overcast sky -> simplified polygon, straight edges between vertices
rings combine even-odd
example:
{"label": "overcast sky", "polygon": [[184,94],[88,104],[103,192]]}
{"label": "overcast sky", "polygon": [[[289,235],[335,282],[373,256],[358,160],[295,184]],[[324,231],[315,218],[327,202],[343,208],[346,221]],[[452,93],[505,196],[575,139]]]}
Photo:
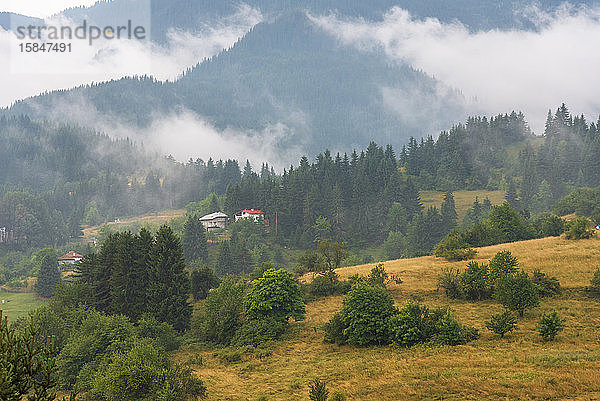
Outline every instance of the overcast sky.
{"label": "overcast sky", "polygon": [[87,6],[95,4],[96,0],[0,0],[0,11],[7,11],[30,16],[43,18],[52,15],[70,7],[85,5]]}

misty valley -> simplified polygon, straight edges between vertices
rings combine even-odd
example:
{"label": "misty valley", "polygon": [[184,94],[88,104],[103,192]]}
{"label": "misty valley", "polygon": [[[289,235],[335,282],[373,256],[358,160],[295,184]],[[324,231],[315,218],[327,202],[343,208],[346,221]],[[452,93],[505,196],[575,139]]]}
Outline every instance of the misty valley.
{"label": "misty valley", "polygon": [[[481,399],[485,400],[596,399],[600,389],[595,372],[600,368],[600,109],[597,102],[599,61],[591,38],[600,33],[600,5],[597,0],[495,2],[483,0],[270,1],[65,0],[63,4],[29,0],[0,8],[0,401],[18,401],[355,400]],[[101,31],[97,38],[63,38],[56,43],[69,52],[21,51],[48,45],[44,32],[76,29],[81,26]],[[148,32],[148,37],[101,37],[124,22]]]}

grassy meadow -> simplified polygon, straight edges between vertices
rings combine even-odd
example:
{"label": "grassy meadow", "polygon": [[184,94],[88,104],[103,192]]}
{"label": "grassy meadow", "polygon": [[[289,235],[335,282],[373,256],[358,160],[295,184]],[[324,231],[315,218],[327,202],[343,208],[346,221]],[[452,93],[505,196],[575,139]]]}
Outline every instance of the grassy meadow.
{"label": "grassy meadow", "polygon": [[[168,223],[173,219],[181,217],[185,215],[185,209],[179,209],[175,210],[168,210],[152,213],[146,215],[120,219],[117,221],[107,223],[106,225],[115,231],[131,230],[137,232],[141,227],[148,226],[157,228],[162,225]],[[83,230],[84,238],[88,240],[93,237],[97,237],[103,225],[93,226],[84,226]]]}
{"label": "grassy meadow", "polygon": [[[480,202],[483,202],[486,197],[490,199],[491,203],[494,205],[502,204],[505,200],[505,192],[501,191],[488,191],[484,190],[468,191],[454,191],[455,205],[459,220],[460,223],[466,214],[468,209],[471,208],[474,201],[478,197]],[[423,206],[426,208],[433,206],[437,207],[439,209],[443,201],[444,193],[436,191],[420,191],[421,198]]]}
{"label": "grassy meadow", "polygon": [[[30,311],[42,305],[45,301],[39,299],[37,294],[29,292],[30,293],[11,293],[0,291],[0,308],[3,312],[3,316],[8,316],[9,320],[14,320],[20,317],[27,317]],[[2,304],[2,300],[4,300],[5,304]]]}
{"label": "grassy meadow", "polygon": [[[208,385],[209,400],[308,400],[308,383],[315,378],[326,379],[330,392],[343,391],[350,400],[401,400],[405,399],[450,400],[555,400],[559,399],[580,400],[600,399],[600,382],[596,373],[600,371],[600,299],[589,298],[585,290],[595,269],[600,267],[600,239],[569,241],[558,238],[547,238],[478,249],[477,260],[486,261],[499,251],[507,249],[519,258],[521,268],[529,272],[537,268],[559,279],[564,289],[560,296],[542,300],[540,306],[527,312],[519,321],[518,330],[501,339],[485,329],[484,322],[492,314],[503,310],[494,300],[475,303],[449,299],[435,288],[438,273],[443,266],[464,267],[465,262],[452,263],[432,257],[385,262],[386,270],[400,275],[404,283],[389,286],[398,307],[413,298],[430,306],[449,305],[460,322],[478,327],[481,335],[479,339],[463,346],[449,347],[419,346],[412,348],[338,346],[324,343],[321,327],[340,307],[343,297],[331,297],[307,304],[307,320],[293,324],[284,339],[276,344],[272,354],[263,358],[247,357],[236,363],[222,362],[213,355],[213,351],[191,345],[178,352],[175,357],[180,363],[202,356],[203,365],[194,365],[195,371]],[[540,313],[555,309],[566,319],[566,327],[553,342],[544,343],[535,330]],[[367,275],[373,264],[339,269],[342,278],[355,274]]]}

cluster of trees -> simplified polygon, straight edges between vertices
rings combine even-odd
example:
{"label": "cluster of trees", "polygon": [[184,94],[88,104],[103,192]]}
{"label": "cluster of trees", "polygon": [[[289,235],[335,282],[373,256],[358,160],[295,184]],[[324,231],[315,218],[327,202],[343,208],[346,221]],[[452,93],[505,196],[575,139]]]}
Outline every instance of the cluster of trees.
{"label": "cluster of trees", "polygon": [[518,261],[509,251],[503,251],[496,254],[488,263],[469,262],[463,272],[458,269],[444,268],[438,278],[438,287],[444,290],[447,296],[454,298],[460,298],[475,301],[494,298],[504,306],[522,316],[527,309],[538,306],[540,297],[549,297],[557,294],[562,290],[558,281],[555,277],[550,277],[536,269],[531,278],[525,271],[517,271]]}
{"label": "cluster of trees", "polygon": [[285,170],[282,176],[262,179],[255,174],[245,175],[240,183],[227,188],[225,203],[225,213],[230,214],[250,205],[265,211],[272,226],[276,223],[277,234],[287,241],[307,248],[319,240],[318,233],[324,231],[326,236],[359,245],[384,239],[388,213],[393,203],[399,203],[404,211],[404,219],[409,221],[422,210],[417,186],[398,170],[396,157],[391,146],[383,148],[372,142],[364,152],[332,156],[328,151],[318,155],[315,162],[311,164],[306,157],[302,158],[298,167]]}
{"label": "cluster of trees", "polygon": [[392,343],[402,346],[411,346],[421,343],[431,342],[439,344],[452,345],[464,344],[478,337],[477,329],[462,325],[454,319],[449,309],[437,308],[432,310],[421,304],[410,302],[400,309],[396,308],[392,297],[385,285],[372,279],[375,275],[371,273],[371,280],[357,280],[343,301],[342,307],[325,326],[325,340],[332,343],[362,346],[373,345],[383,345]]}
{"label": "cluster of trees", "polygon": [[135,321],[144,313],[148,313],[161,322],[167,322],[180,331],[188,329],[192,311],[188,301],[190,290],[190,282],[180,241],[169,226],[163,226],[154,236],[144,228],[137,235],[129,232],[111,234],[104,242],[97,253],[87,255],[78,267],[81,283],[86,286],[85,296],[85,303],[99,311],[111,314],[121,314]]}

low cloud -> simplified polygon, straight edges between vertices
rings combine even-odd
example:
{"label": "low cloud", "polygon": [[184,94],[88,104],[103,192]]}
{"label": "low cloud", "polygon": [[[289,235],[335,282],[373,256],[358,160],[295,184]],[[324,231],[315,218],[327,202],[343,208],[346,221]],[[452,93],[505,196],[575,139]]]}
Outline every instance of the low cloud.
{"label": "low cloud", "polygon": [[[162,46],[149,42],[123,39],[117,40],[98,40],[90,47],[85,40],[63,41],[72,45],[72,53],[21,53],[19,45],[25,42],[17,39],[13,32],[0,30],[0,106],[5,107],[20,99],[48,91],[68,88],[92,82],[100,82],[135,75],[151,75],[161,80],[174,80],[187,68],[210,57],[231,46],[254,26],[262,20],[260,12],[247,6],[240,6],[238,12],[194,33],[174,31],[168,32],[167,43]],[[58,25],[74,25],[58,16],[48,23]]]}
{"label": "low cloud", "polygon": [[542,12],[535,8],[521,10],[538,28],[534,31],[513,30],[507,31],[495,30],[472,32],[461,23],[443,23],[436,19],[417,19],[401,8],[392,8],[379,23],[356,19],[343,19],[333,15],[314,18],[315,22],[345,44],[354,46],[363,51],[383,51],[392,60],[406,63],[431,75],[445,84],[458,89],[469,99],[469,112],[493,114],[519,109],[526,113],[534,129],[539,133],[543,130],[548,108],[555,108],[563,102],[567,103],[573,111],[585,113],[590,118],[595,119],[600,111],[600,81],[597,76],[600,69],[600,53],[598,47],[600,36],[600,11],[596,9],[563,6],[551,14]]}

